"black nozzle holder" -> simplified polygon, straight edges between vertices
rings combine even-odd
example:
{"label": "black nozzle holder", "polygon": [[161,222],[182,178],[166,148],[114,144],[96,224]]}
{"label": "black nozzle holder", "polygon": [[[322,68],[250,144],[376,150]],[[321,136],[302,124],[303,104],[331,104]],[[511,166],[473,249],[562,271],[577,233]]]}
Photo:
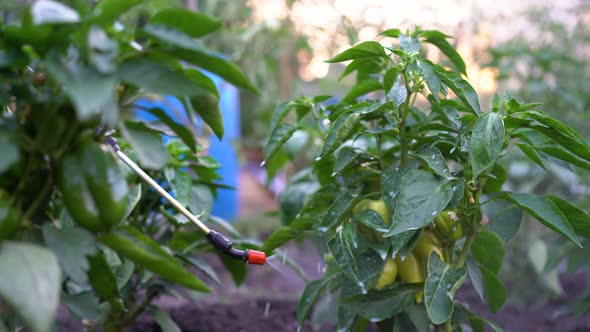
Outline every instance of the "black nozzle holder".
{"label": "black nozzle holder", "polygon": [[114,138],[109,136],[104,139],[104,142],[110,145],[114,150],[116,152],[120,151],[120,147],[118,144],[117,140]]}
{"label": "black nozzle holder", "polygon": [[230,256],[230,257],[243,260],[244,262],[248,262],[248,250],[238,250],[232,247],[232,243],[226,238],[221,234],[211,230],[206,236],[211,245],[220,251]]}

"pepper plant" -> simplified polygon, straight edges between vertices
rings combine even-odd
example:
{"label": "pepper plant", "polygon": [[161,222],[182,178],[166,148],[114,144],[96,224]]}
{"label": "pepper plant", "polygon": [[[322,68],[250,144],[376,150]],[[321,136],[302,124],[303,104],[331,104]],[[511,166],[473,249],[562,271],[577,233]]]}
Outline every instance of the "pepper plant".
{"label": "pepper plant", "polygon": [[[166,313],[150,303],[160,294],[193,296],[193,291],[205,293],[209,289],[205,282],[188,270],[189,266],[202,270],[212,281],[220,282],[215,272],[201,256],[209,248],[206,238],[189,224],[121,162],[103,142],[110,136],[117,137],[123,150],[192,212],[237,236],[230,225],[208,214],[219,176],[215,170],[221,166],[204,153],[204,146],[197,141],[193,125],[198,115],[219,138],[224,134],[218,103],[218,92],[213,82],[200,69],[206,70],[241,88],[257,91],[236,65],[203,46],[198,39],[217,30],[222,25],[216,20],[203,14],[177,8],[163,8],[137,26],[125,26],[125,13],[143,1],[137,0],[105,0],[96,2],[72,1],[68,4],[47,0],[37,0],[30,6],[15,6],[1,16],[0,36],[0,330],[16,331],[23,325],[33,332],[51,331],[54,326],[58,305],[64,303],[72,314],[83,321],[88,330],[118,331],[128,329],[140,313],[149,311],[165,330],[172,330],[174,323]],[[177,96],[187,112],[175,118],[161,108],[141,106],[149,104],[141,101],[161,95]],[[222,258],[237,283],[242,283],[246,270],[242,263]],[[135,115],[139,110],[152,115],[155,121],[139,121]],[[165,145],[162,140],[162,133],[171,138]]]}
{"label": "pepper plant", "polygon": [[[328,297],[337,305],[338,330],[363,331],[374,321],[382,331],[427,331],[431,330],[460,331],[468,325],[474,331],[483,331],[485,326],[500,332],[500,327],[470,311],[468,305],[455,300],[455,293],[467,279],[494,313],[506,302],[507,292],[498,276],[505,253],[505,244],[517,231],[524,212],[578,246],[581,238],[590,236],[590,219],[586,213],[560,197],[503,191],[502,184],[511,175],[499,164],[517,149],[543,167],[538,151],[565,163],[575,164],[590,161],[590,146],[573,129],[536,109],[540,104],[523,103],[505,94],[503,100],[496,95],[488,109],[481,110],[477,93],[467,79],[465,63],[441,31],[416,29],[412,31],[388,30],[381,33],[384,43],[373,41],[362,42],[328,60],[332,63],[349,61],[342,75],[356,74],[356,83],[339,102],[327,106],[322,104],[330,96],[304,97],[280,104],[274,113],[271,134],[265,149],[266,162],[273,171],[273,159],[295,132],[304,130],[311,138],[302,149],[316,152],[317,159],[292,177],[281,201],[281,217],[285,225],[270,235],[263,246],[268,253],[292,239],[310,236],[327,265],[323,277],[308,284],[299,302],[297,317],[301,325],[318,298]],[[425,57],[424,45],[437,48],[446,56],[445,63],[435,64]]]}

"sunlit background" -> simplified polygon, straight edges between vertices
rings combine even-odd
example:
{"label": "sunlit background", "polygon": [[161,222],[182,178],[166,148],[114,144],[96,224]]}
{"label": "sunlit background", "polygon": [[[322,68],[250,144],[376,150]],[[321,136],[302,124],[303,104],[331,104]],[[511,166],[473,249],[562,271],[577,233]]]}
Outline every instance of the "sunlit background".
{"label": "sunlit background", "polygon": [[417,25],[427,29],[437,29],[448,32],[455,38],[455,44],[468,66],[469,77],[480,93],[493,91],[498,87],[493,69],[481,68],[482,53],[485,49],[519,35],[523,35],[532,38],[538,33],[526,18],[526,13],[532,9],[546,8],[549,16],[565,21],[572,29],[576,22],[574,10],[580,2],[573,0],[556,1],[544,0],[525,0],[521,1],[503,0],[494,1],[488,0],[395,1],[379,0],[358,1],[342,0],[323,1],[319,0],[309,0],[293,1],[290,8],[287,2],[272,0],[252,0],[248,3],[254,10],[253,14],[255,22],[278,28],[281,20],[290,19],[293,23],[293,31],[306,37],[313,53],[312,57],[298,56],[302,66],[298,72],[303,80],[310,81],[326,77],[330,70],[329,65],[323,61],[359,41],[378,39],[379,32],[392,27],[410,29]]}

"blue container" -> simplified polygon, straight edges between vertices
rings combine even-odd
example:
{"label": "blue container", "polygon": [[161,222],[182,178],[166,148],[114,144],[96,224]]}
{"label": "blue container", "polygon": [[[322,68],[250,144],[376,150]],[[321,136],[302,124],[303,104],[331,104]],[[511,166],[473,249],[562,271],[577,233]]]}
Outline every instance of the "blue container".
{"label": "blue container", "polygon": [[[213,204],[211,214],[230,221],[235,219],[239,212],[238,188],[239,182],[239,159],[235,148],[240,139],[239,94],[238,90],[215,75],[205,72],[215,83],[218,89],[220,97],[220,107],[222,114],[224,126],[224,136],[221,141],[213,135],[209,138],[210,143],[208,153],[220,163],[221,167],[218,171],[222,178],[221,183],[235,189],[217,189],[218,195]],[[158,107],[165,111],[174,121],[185,125],[189,123],[183,104],[176,97],[167,96],[159,100],[152,100],[144,99],[137,101],[137,105],[146,108]],[[136,117],[147,121],[158,120],[151,113],[138,109],[135,112]],[[201,128],[202,124],[192,124],[196,133]],[[168,141],[169,137],[163,136],[164,143]]]}
{"label": "blue container", "polygon": [[238,156],[236,149],[240,140],[240,134],[239,91],[233,86],[223,81],[217,76],[207,73],[213,80],[216,84],[220,95],[220,106],[223,118],[224,128],[224,135],[222,141],[214,136],[210,137],[210,143],[209,154],[217,160],[221,165],[219,172],[222,177],[222,183],[232,187],[235,189],[218,189],[218,196],[213,205],[212,214],[227,220],[233,220],[238,216],[239,210],[239,178],[240,168]]}

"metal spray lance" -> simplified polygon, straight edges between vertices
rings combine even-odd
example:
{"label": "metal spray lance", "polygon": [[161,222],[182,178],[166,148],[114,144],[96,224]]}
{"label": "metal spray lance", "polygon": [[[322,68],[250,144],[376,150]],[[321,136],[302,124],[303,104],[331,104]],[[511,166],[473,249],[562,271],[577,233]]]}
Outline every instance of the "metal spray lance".
{"label": "metal spray lance", "polygon": [[202,231],[206,234],[206,237],[213,247],[233,258],[240,259],[250,264],[264,265],[266,261],[266,253],[255,250],[238,250],[233,247],[231,242],[221,234],[215,231],[210,229],[194,215],[189,211],[165,190],[126,155],[121,150],[115,138],[111,137],[106,137],[104,141],[112,147],[119,159],[120,159],[155,190],[173,205],[176,210],[177,210],[197,226]]}

